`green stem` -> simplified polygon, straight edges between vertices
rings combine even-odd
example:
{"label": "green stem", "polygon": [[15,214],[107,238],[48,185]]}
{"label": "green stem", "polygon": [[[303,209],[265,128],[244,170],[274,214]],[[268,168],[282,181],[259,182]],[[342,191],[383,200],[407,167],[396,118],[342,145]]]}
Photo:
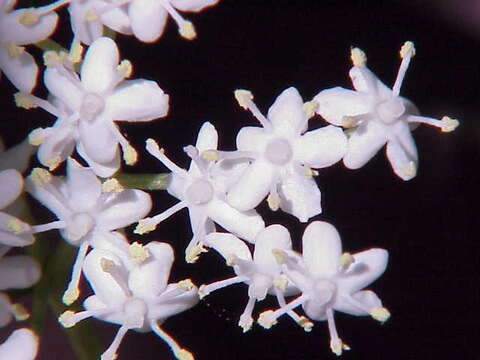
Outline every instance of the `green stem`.
{"label": "green stem", "polygon": [[152,174],[129,174],[121,173],[113,177],[124,187],[129,188],[145,190],[165,190],[169,184],[170,180],[170,173]]}

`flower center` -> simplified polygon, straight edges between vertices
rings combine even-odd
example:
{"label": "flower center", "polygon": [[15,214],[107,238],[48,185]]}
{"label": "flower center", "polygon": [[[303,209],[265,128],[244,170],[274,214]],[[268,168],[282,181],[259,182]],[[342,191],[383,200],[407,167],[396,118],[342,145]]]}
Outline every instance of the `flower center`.
{"label": "flower center", "polygon": [[139,328],[143,326],[145,315],[147,314],[148,310],[147,304],[141,299],[137,298],[131,298],[126,301],[123,307],[123,309],[125,316],[125,322],[131,325]]}
{"label": "flower center", "polygon": [[93,219],[89,214],[85,213],[77,213],[72,216],[69,220],[67,226],[63,232],[64,237],[70,242],[77,243],[94,227],[95,223]]}
{"label": "flower center", "polygon": [[307,315],[309,317],[317,320],[325,316],[326,305],[331,301],[334,296],[336,292],[336,285],[331,281],[324,279],[319,279],[314,282],[312,289],[312,293],[311,298],[304,304],[304,308]]}
{"label": "flower center", "polygon": [[276,165],[284,165],[289,162],[293,154],[291,146],[289,142],[286,139],[278,138],[270,141],[267,146],[265,152],[267,159],[271,162]]}
{"label": "flower center", "polygon": [[397,121],[398,118],[403,115],[405,111],[405,107],[402,101],[399,97],[394,97],[390,99],[382,102],[377,105],[376,110],[379,117],[382,122],[386,124],[392,124]]}
{"label": "flower center", "polygon": [[187,188],[186,193],[187,200],[191,203],[195,205],[199,205],[207,203],[213,198],[214,191],[212,186],[209,181],[201,179],[196,181]]}
{"label": "flower center", "polygon": [[80,110],[80,117],[85,120],[89,121],[93,121],[97,115],[99,115],[103,110],[105,106],[105,102],[102,96],[100,96],[94,93],[86,93],[83,98]]}

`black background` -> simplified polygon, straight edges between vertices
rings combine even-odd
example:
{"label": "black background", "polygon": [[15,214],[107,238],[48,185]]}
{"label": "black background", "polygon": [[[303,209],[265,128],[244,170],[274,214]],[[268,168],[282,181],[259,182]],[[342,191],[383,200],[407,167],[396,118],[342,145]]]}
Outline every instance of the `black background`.
{"label": "black background", "polygon": [[[386,273],[371,286],[393,315],[384,326],[373,320],[335,313],[339,336],[353,349],[342,356],[346,359],[478,359],[477,345],[479,292],[478,287],[478,211],[479,113],[480,36],[461,13],[451,9],[442,13],[439,2],[374,1],[268,0],[222,0],[220,4],[199,14],[185,14],[196,26],[199,38],[190,42],[179,37],[171,19],[163,36],[156,44],[144,44],[131,37],[117,36],[122,57],[130,59],[134,66],[134,78],[154,79],[171,96],[170,113],[167,118],[144,124],[120,124],[121,129],[142,154],[138,166],[123,168],[127,172],[165,172],[157,160],[142,150],[145,138],[154,137],[177,164],[185,167],[189,162],[181,147],[193,143],[202,122],[211,121],[220,132],[220,148],[233,151],[235,135],[242,126],[257,125],[253,116],[240,108],[232,95],[237,87],[251,90],[263,114],[283,89],[295,85],[306,102],[323,89],[335,86],[352,87],[348,78],[350,46],[358,46],[367,52],[369,66],[388,86],[393,84],[400,61],[398,51],[405,40],[415,41],[417,51],[402,87],[402,95],[414,101],[424,115],[441,118],[444,114],[460,119],[461,125],[454,133],[446,134],[427,126],[420,126],[414,133],[420,156],[419,174],[413,181],[404,182],[394,176],[382,151],[363,168],[356,171],[347,170],[341,163],[320,171],[318,183],[322,192],[323,214],[314,218],[332,222],[340,232],[345,250],[355,252],[371,247],[383,247],[391,253]],[[269,332],[256,325],[245,335],[236,323],[247,301],[246,286],[236,285],[212,294],[193,309],[168,319],[163,328],[200,359],[332,359],[326,322],[317,323],[308,335],[285,316]],[[232,272],[213,250],[193,265],[184,264],[183,251],[191,236],[188,219],[184,212],[165,221],[154,233],[144,237],[131,235],[130,240],[147,241],[154,240],[167,241],[175,247],[177,257],[170,281],[191,277],[198,285],[232,276]],[[11,99],[13,88],[4,77],[0,83],[2,116],[0,130],[8,146],[20,141],[30,129],[52,124],[53,118],[40,110],[27,111],[15,108]],[[152,333],[142,334],[130,332],[120,346],[119,359],[174,359],[168,347]],[[41,359],[74,359],[53,316],[42,337]],[[281,223],[290,228],[296,249],[301,250],[301,236],[306,225],[282,213],[272,214],[264,204],[259,209],[268,224]],[[153,213],[158,213],[177,201],[167,194],[153,193],[155,201]],[[97,324],[106,349],[118,327],[88,319]],[[66,44],[71,34],[65,16],[56,38]],[[255,314],[277,304],[269,299],[256,305]],[[327,124],[318,116],[310,121],[310,130]],[[46,95],[40,85],[37,94]],[[476,14],[470,8],[465,14]]]}

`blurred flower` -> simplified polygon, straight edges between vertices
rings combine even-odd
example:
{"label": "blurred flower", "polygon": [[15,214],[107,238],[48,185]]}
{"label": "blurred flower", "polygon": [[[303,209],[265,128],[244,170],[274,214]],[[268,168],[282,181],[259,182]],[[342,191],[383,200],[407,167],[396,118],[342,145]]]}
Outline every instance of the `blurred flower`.
{"label": "blurred flower", "polygon": [[14,331],[4,343],[0,345],[0,359],[30,360],[35,360],[37,353],[39,340],[36,334],[31,330],[27,328],[23,328]]}

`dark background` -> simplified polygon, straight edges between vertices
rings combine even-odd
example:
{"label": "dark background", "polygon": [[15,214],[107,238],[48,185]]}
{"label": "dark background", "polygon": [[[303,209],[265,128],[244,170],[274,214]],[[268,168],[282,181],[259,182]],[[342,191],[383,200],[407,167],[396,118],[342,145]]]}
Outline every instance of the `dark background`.
{"label": "dark background", "polygon": [[[474,6],[474,2],[451,1],[457,5],[448,8],[448,1],[407,1],[222,0],[220,4],[199,14],[183,14],[197,27],[198,39],[192,42],[181,39],[171,18],[163,37],[156,44],[144,44],[131,37],[118,36],[122,57],[130,59],[134,66],[134,78],[155,79],[171,97],[171,109],[168,118],[145,124],[120,124],[121,129],[142,153],[138,166],[123,169],[127,172],[165,172],[158,161],[142,150],[145,138],[154,137],[166,150],[167,154],[181,166],[187,166],[188,158],[180,149],[193,142],[203,121],[211,121],[220,132],[220,149],[233,150],[235,135],[242,126],[257,125],[255,119],[236,104],[232,92],[239,87],[251,90],[263,114],[283,89],[295,85],[306,102],[323,89],[335,86],[352,87],[348,78],[350,46],[358,46],[367,52],[369,66],[388,86],[393,84],[400,61],[398,51],[405,40],[415,41],[417,51],[402,87],[402,94],[414,102],[424,115],[440,118],[445,114],[459,119],[462,125],[453,133],[445,134],[423,125],[414,131],[421,162],[415,180],[404,182],[394,176],[382,151],[361,170],[351,171],[339,164],[320,171],[318,182],[322,192],[323,214],[314,218],[332,222],[341,234],[345,250],[355,252],[371,247],[383,247],[391,253],[386,273],[371,286],[392,313],[391,319],[383,325],[370,318],[358,318],[336,312],[337,327],[340,337],[353,348],[342,356],[346,359],[478,359],[478,307],[480,299],[477,274],[479,265],[476,204],[478,196],[479,113],[480,29],[471,24],[480,23],[480,11],[458,5]],[[236,285],[212,294],[193,309],[168,319],[163,328],[200,359],[332,359],[326,322],[317,323],[308,335],[285,316],[269,332],[256,325],[245,335],[236,324],[247,300],[246,285]],[[188,265],[183,262],[183,251],[191,235],[185,211],[165,221],[156,232],[145,237],[131,236],[131,240],[165,240],[175,246],[177,258],[171,276],[171,282],[190,277],[199,285],[232,276],[232,272],[214,251],[203,256],[197,264]],[[0,83],[2,116],[0,132],[9,146],[20,141],[30,129],[52,124],[53,118],[39,110],[17,110],[10,99],[14,89],[5,78]],[[174,359],[168,347],[152,333],[142,334],[130,332],[120,346],[119,359]],[[41,360],[74,359],[53,316],[42,337]],[[296,249],[301,250],[301,236],[306,225],[283,213],[272,214],[264,204],[259,209],[268,224],[281,223],[290,228]],[[88,319],[96,324],[106,349],[118,327]],[[164,193],[151,193],[155,200],[153,213],[158,213],[177,201]],[[66,44],[70,34],[65,17],[56,38]],[[269,299],[256,305],[254,315],[277,304]],[[318,116],[310,121],[310,129],[326,125]],[[43,95],[41,85],[36,93]]]}

